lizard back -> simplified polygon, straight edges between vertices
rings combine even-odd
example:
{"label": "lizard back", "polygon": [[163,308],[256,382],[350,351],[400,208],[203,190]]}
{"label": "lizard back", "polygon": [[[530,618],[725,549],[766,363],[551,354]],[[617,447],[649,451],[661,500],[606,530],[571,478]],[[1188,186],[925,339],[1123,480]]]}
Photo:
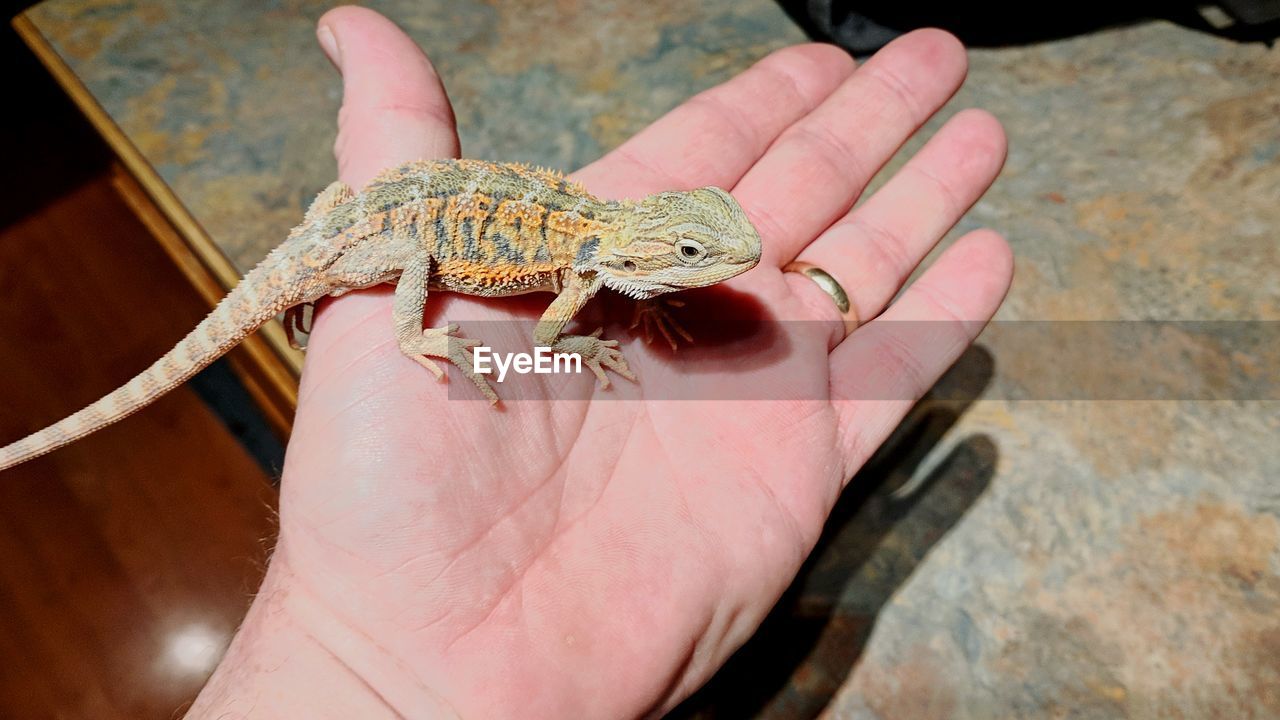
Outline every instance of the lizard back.
{"label": "lizard back", "polygon": [[[382,173],[361,193],[326,216],[316,234],[339,247],[379,241],[410,243],[416,249],[425,247],[433,259],[431,279],[432,287],[483,296],[501,296],[556,289],[556,274],[580,261],[600,243],[598,238],[612,231],[623,204],[595,198],[579,185],[554,172],[518,165],[463,160],[414,162]],[[367,253],[380,252],[372,246]]]}
{"label": "lizard back", "polygon": [[137,412],[223,355],[249,334],[287,309],[333,294],[396,280],[411,256],[426,247],[432,259],[431,286],[486,297],[557,289],[557,274],[599,243],[591,238],[608,231],[621,203],[600,201],[558,173],[519,165],[467,160],[434,160],[409,163],[383,172],[358,195],[336,182],[315,201],[301,224],[230,292],[196,328],[160,359],[123,386],[63,420],[0,449],[0,471],[49,452]]}

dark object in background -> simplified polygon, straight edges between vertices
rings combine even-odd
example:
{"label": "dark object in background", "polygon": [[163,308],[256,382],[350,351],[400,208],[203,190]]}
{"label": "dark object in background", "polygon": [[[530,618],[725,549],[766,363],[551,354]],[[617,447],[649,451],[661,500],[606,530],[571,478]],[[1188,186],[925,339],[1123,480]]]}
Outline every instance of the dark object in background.
{"label": "dark object in background", "polygon": [[1280,0],[1218,0],[1224,10],[1241,22],[1251,25],[1258,25],[1280,20]]}
{"label": "dark object in background", "polygon": [[969,46],[1001,46],[1025,44],[1069,37],[1107,27],[1131,24],[1152,19],[1164,19],[1197,30],[1244,42],[1266,42],[1269,46],[1280,33],[1280,0],[1222,0],[1202,11],[1203,2],[1136,0],[1131,2],[1091,0],[1062,4],[983,2],[958,3],[953,0],[779,0],[779,4],[811,37],[831,41],[858,55],[870,54],[900,34],[922,27],[939,27],[952,32]]}
{"label": "dark object in background", "polygon": [[106,171],[112,158],[95,132],[9,25],[9,20],[32,3],[28,0],[0,0],[3,24],[0,28],[0,66],[5,69],[6,95],[11,98],[10,110],[0,115],[0,185],[4,190],[0,200],[0,227],[5,227],[83,182]]}

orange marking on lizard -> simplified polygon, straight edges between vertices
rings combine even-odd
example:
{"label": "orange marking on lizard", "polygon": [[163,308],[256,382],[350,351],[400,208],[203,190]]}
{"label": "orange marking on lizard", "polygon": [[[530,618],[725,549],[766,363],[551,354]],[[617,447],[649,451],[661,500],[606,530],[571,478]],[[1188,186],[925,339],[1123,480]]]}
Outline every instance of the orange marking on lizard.
{"label": "orange marking on lizard", "polygon": [[560,267],[553,262],[530,262],[522,264],[502,264],[496,265],[456,258],[440,261],[436,266],[432,275],[433,279],[442,285],[450,287],[508,287],[512,289],[540,287],[550,282]]}

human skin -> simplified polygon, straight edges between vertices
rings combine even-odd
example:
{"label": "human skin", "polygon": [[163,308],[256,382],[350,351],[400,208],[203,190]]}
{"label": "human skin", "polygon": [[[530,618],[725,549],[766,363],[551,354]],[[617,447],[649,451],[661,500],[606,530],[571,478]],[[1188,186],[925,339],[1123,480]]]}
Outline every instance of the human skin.
{"label": "human skin", "polygon": [[[392,290],[375,288],[328,302],[317,312],[281,485],[279,539],[264,582],[231,646],[187,717],[314,717],[617,718],[659,716],[701,685],[751,634],[800,568],[841,490],[917,399],[968,345],[1001,303],[1012,277],[1008,245],[994,231],[975,231],[958,239],[891,304],[912,271],[994,179],[1005,157],[1005,138],[997,120],[980,110],[959,111],[875,194],[850,211],[872,175],[957,90],[967,70],[963,47],[944,32],[929,30],[904,35],[860,67],[838,48],[809,44],[779,50],[735,78],[688,101],[575,176],[595,194],[613,199],[708,185],[731,189],[762,235],[764,255],[760,266],[725,285],[778,319],[781,336],[753,363],[736,347],[722,372],[679,373],[681,357],[616,334],[641,383],[592,390],[590,374],[570,379],[577,398],[489,405],[462,401],[397,349],[390,325]],[[357,189],[383,168],[414,159],[458,156],[459,146],[445,90],[425,55],[390,22],[370,10],[344,7],[322,17],[318,38],[345,81],[336,152],[341,179]],[[441,293],[430,297],[428,315],[459,322],[535,317],[549,295],[489,301]],[[799,256],[838,277],[865,324],[847,338],[832,300],[807,278],[780,268]],[[807,390],[794,400],[727,400],[708,397],[707,385],[777,387],[800,380]],[[646,398],[646,378],[661,377],[663,397],[688,396],[687,402]],[[677,314],[697,334],[697,302]],[[940,321],[925,335],[901,321]],[[451,369],[454,392],[466,381]]]}

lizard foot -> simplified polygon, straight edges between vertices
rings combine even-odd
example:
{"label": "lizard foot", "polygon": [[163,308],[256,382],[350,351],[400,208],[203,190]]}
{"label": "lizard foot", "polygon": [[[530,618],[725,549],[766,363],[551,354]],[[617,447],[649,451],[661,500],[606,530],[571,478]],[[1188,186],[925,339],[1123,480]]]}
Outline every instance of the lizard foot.
{"label": "lizard foot", "polygon": [[669,307],[680,308],[686,304],[681,300],[660,298],[658,299],[637,301],[630,329],[641,328],[646,343],[652,343],[655,328],[667,342],[673,351],[678,347],[676,335],[692,345],[693,337],[677,322],[669,311]]}
{"label": "lizard foot", "polygon": [[429,358],[438,358],[446,360],[458,368],[480,391],[492,404],[498,402],[498,397],[483,374],[476,371],[470,350],[476,346],[481,345],[482,341],[461,337],[458,333],[460,328],[455,324],[450,324],[442,327],[426,329],[415,341],[402,346],[402,350],[410,357],[433,373],[437,379],[443,378],[443,370]]}
{"label": "lizard foot", "polygon": [[634,382],[636,378],[630,369],[625,358],[619,348],[616,340],[601,340],[602,328],[599,328],[587,336],[563,335],[556,343],[553,349],[557,352],[578,354],[582,359],[583,364],[595,375],[604,389],[609,388],[611,384],[605,370],[611,370]]}
{"label": "lizard foot", "polygon": [[314,312],[314,303],[307,303],[302,305],[296,305],[289,308],[284,312],[283,324],[289,344],[294,350],[306,350],[306,344],[298,337],[302,335],[309,336],[311,332],[311,322]]}

